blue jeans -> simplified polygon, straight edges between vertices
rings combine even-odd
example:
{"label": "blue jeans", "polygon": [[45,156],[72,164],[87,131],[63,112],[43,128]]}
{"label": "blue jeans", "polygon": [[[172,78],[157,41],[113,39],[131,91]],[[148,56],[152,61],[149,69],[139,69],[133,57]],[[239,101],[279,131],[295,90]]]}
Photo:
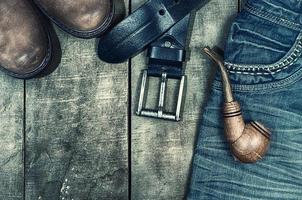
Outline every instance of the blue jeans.
{"label": "blue jeans", "polygon": [[220,74],[216,76],[209,99],[204,110],[200,132],[194,154],[193,169],[188,197],[191,200],[208,200],[212,199],[227,200],[256,199],[291,200],[302,199],[302,55],[302,1],[296,0],[249,0],[243,11],[237,17],[232,24],[225,50],[225,64],[229,71],[235,97],[241,104],[245,121],[256,120],[267,126],[272,132],[270,149],[263,159],[254,164],[243,164],[235,161],[230,152],[228,143],[225,138],[223,131],[223,122],[221,112],[223,101],[223,95],[221,85]]}

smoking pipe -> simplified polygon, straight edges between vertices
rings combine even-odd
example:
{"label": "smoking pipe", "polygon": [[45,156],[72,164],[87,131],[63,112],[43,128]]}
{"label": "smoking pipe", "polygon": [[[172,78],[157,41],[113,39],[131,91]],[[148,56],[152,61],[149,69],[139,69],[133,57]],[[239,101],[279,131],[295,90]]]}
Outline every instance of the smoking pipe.
{"label": "smoking pipe", "polygon": [[230,144],[232,153],[235,158],[244,163],[253,163],[263,158],[269,147],[271,133],[268,129],[264,127],[261,123],[254,121],[246,124],[243,119],[239,102],[235,101],[233,95],[229,77],[226,69],[223,63],[223,59],[214,51],[208,47],[205,47],[203,50],[220,68],[223,86],[224,96],[224,101],[225,99],[223,110],[224,126],[224,130],[226,137]]}

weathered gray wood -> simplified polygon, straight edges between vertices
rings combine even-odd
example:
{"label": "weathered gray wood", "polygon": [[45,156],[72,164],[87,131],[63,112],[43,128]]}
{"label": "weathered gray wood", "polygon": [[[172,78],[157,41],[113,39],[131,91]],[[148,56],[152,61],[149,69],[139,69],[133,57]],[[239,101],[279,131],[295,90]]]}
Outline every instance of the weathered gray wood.
{"label": "weathered gray wood", "polygon": [[23,149],[23,99],[24,101],[23,95],[24,85],[22,80],[17,80],[8,76],[1,72],[0,75],[0,125],[1,123],[0,135],[0,199],[11,200],[23,199],[23,156],[22,147]]}
{"label": "weathered gray wood", "polygon": [[[177,123],[138,117],[134,115],[137,104],[137,98],[136,93],[141,70],[146,67],[144,53],[134,59],[132,63],[132,84],[133,96],[132,101],[133,103],[132,132],[132,199],[136,200],[147,199],[157,200],[158,199],[183,199],[185,195],[190,172],[190,168],[195,138],[198,133],[198,126],[202,110],[202,106],[203,102],[206,98],[212,75],[214,70],[209,61],[205,56],[201,54],[201,48],[207,45],[212,46],[216,45],[223,46],[223,42],[227,32],[229,23],[237,11],[238,5],[238,1],[212,0],[203,8],[197,12],[190,44],[191,56],[186,68],[187,80],[187,93],[182,122]],[[150,106],[156,101],[156,94],[158,88],[152,88],[156,92],[150,93]],[[142,0],[134,0],[133,7],[135,8],[144,1]]]}
{"label": "weathered gray wood", "polygon": [[46,78],[27,81],[26,100],[26,181],[26,199],[30,200],[37,199],[77,199],[81,200],[100,199],[128,199],[128,132],[127,127],[128,115],[127,111],[128,91],[128,63],[113,65],[106,64],[98,59],[95,50],[95,40],[83,40],[75,38],[57,30],[61,43],[63,53],[61,65],[54,73]]}
{"label": "weathered gray wood", "polygon": [[[26,186],[26,199],[128,199],[128,193],[127,120],[127,63],[119,65],[108,65],[98,60],[94,52],[95,40],[80,40],[58,31],[62,44],[63,54],[62,62],[58,70],[49,77],[36,80],[27,81],[26,94],[23,93],[23,81],[11,78],[1,73],[0,78],[0,90],[1,94],[0,105],[1,138],[0,171],[0,199],[23,199],[23,164],[22,160],[23,134],[23,99],[26,95]],[[202,104],[206,96],[210,78],[214,71],[206,58],[200,54],[200,47],[207,45],[223,44],[223,36],[226,32],[227,22],[237,10],[237,5],[235,1],[212,0],[208,5],[197,13],[190,45],[191,55],[187,67],[188,84],[183,122],[177,123],[137,117],[133,114],[132,123],[132,199],[183,199],[190,170],[190,166],[195,136],[198,132],[198,123]],[[141,69],[145,68],[145,59],[143,54],[133,59],[132,70],[132,114],[136,108],[137,98],[136,94],[138,81]],[[136,8],[144,2],[143,0],[133,0],[132,9]],[[150,105],[154,105],[157,99],[153,92],[153,97],[149,98]]]}

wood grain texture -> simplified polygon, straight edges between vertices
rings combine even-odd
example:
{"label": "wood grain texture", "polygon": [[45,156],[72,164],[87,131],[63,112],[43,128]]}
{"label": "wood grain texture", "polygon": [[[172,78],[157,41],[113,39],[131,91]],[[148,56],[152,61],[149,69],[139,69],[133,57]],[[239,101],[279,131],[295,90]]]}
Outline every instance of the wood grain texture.
{"label": "wood grain texture", "polygon": [[[63,54],[62,62],[58,69],[49,77],[26,81],[26,89],[22,80],[14,79],[0,73],[0,121],[1,125],[0,134],[0,199],[11,200],[23,199],[23,165],[25,164],[25,178],[26,192],[25,199],[63,199],[67,200],[76,199],[86,200],[101,199],[128,199],[128,130],[127,102],[128,86],[127,63],[116,65],[105,64],[98,59],[95,53],[95,40],[83,40],[75,38],[57,30],[61,42]],[[132,104],[131,155],[132,199],[136,200],[153,199],[171,199],[175,200],[184,198],[189,177],[191,160],[203,103],[206,99],[214,70],[210,62],[200,52],[200,48],[207,45],[211,46],[216,45],[222,46],[228,28],[228,24],[237,11],[237,1],[212,0],[207,6],[197,12],[190,44],[190,59],[186,67],[187,81],[187,90],[186,99],[182,122],[178,123],[138,117],[134,115],[137,104],[137,96],[138,82],[141,72],[146,66],[145,53],[141,54],[132,60]],[[150,105],[154,105],[157,100],[156,88],[149,99]],[[132,0],[132,8],[136,9],[145,0]],[[26,132],[23,128],[24,113],[26,118]],[[23,106],[24,100],[26,96],[26,114]],[[26,156],[23,164],[23,149]],[[27,139],[23,145],[24,136],[23,131]],[[172,87],[176,84],[170,83]]]}
{"label": "wood grain texture", "polygon": [[[238,8],[238,1],[212,0],[203,8],[197,12],[190,42],[190,59],[187,64],[186,68],[187,82],[187,89],[186,98],[183,115],[183,120],[179,123],[153,119],[144,118],[135,116],[135,111],[137,104],[138,81],[142,69],[146,68],[145,52],[133,59],[132,64],[132,93],[134,94],[132,99],[133,105],[132,128],[131,132],[132,140],[132,199],[136,200],[147,199],[154,200],[165,199],[183,199],[186,193],[187,183],[190,176],[190,168],[194,145],[195,137],[198,133],[199,124],[203,103],[207,96],[214,69],[209,61],[205,56],[201,54],[201,48],[208,45],[211,46],[218,45],[222,47],[228,30],[229,23],[236,13]],[[158,88],[154,87],[152,92],[149,93],[151,102],[157,99]],[[133,8],[135,8],[143,2],[142,0],[133,1]],[[154,106],[154,103],[149,104]]]}
{"label": "wood grain texture", "polygon": [[23,199],[23,150],[22,152],[23,146],[23,103],[23,95],[24,87],[23,80],[18,80],[10,77],[2,72],[0,74],[0,92],[1,96],[0,101],[0,122],[1,126],[0,133],[0,192],[0,199],[11,200],[19,200]]}
{"label": "wood grain texture", "polygon": [[30,200],[37,199],[93,200],[104,199],[128,199],[128,114],[127,110],[128,106],[128,63],[113,65],[106,64],[98,59],[95,50],[96,41],[78,39],[57,30],[61,43],[63,53],[61,64],[55,72],[46,78],[27,81],[26,92],[26,199]]}

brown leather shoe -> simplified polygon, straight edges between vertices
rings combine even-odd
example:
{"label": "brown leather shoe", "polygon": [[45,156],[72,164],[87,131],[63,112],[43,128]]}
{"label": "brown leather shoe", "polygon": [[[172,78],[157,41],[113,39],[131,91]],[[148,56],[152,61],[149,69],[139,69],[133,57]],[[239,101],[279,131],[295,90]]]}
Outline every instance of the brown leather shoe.
{"label": "brown leather shoe", "polygon": [[49,63],[51,59],[51,40],[45,24],[39,20],[39,16],[32,4],[31,4],[26,0],[1,0],[0,3],[0,69],[6,72],[10,75],[19,78],[30,78],[41,72]]}
{"label": "brown leather shoe", "polygon": [[120,21],[125,15],[125,6],[123,0],[58,0],[34,0],[34,1],[46,16],[49,18],[62,29],[67,32],[77,37],[84,38],[90,38],[97,37],[101,35],[113,25]]}

